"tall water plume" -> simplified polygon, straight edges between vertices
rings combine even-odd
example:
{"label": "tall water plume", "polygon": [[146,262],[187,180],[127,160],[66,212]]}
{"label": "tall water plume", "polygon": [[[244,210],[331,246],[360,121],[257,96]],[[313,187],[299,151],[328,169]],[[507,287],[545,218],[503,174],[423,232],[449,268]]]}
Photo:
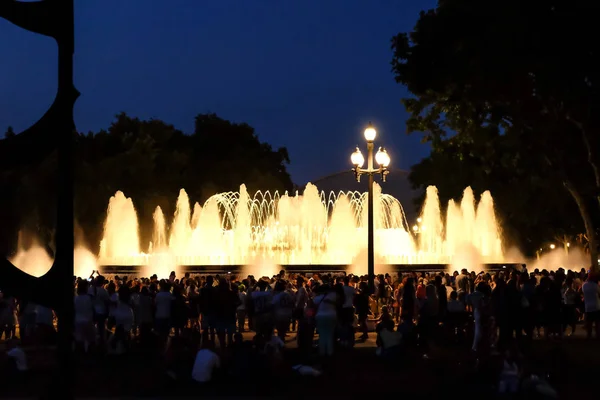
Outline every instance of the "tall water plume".
{"label": "tall water plume", "polygon": [[443,243],[442,239],[443,229],[440,206],[437,187],[433,186],[429,186],[426,191],[426,196],[421,215],[421,225],[419,228],[419,244],[420,258],[425,262],[434,262],[439,255],[443,255]]}
{"label": "tall water plume", "polygon": [[448,204],[446,220],[445,243],[446,251],[454,269],[466,268],[470,270],[480,270],[483,264],[489,262],[500,262],[504,261],[500,232],[495,214],[493,200],[489,190],[483,193],[477,206],[473,190],[468,186],[464,191],[459,208],[454,201],[450,200]]}
{"label": "tall water plume", "polygon": [[212,265],[221,263],[230,264],[231,260],[227,256],[223,248],[224,240],[225,239],[219,210],[218,197],[213,195],[204,205],[201,210],[196,227],[191,234],[190,251],[188,254],[177,254],[180,256],[191,256],[192,260],[184,259],[184,263],[190,265],[199,264]]}
{"label": "tall water plume", "polygon": [[344,258],[348,248],[364,247],[364,242],[361,242],[359,234],[356,228],[356,222],[350,201],[347,195],[341,194],[334,203],[327,237],[328,254],[330,257],[328,262],[333,264],[337,260]]}
{"label": "tall water plume", "polygon": [[481,196],[477,209],[475,225],[475,231],[479,236],[475,238],[476,244],[482,256],[487,258],[496,259],[501,259],[503,254],[502,243],[500,236],[499,225],[496,218],[494,207],[494,202],[490,191],[485,191]]}
{"label": "tall water plume", "polygon": [[100,245],[100,257],[104,259],[112,259],[119,263],[126,265],[131,264],[140,253],[140,247],[137,215],[131,198],[127,198],[122,191],[117,191],[115,195],[109,199],[106,221],[105,221],[103,238]]}
{"label": "tall water plume", "polygon": [[164,214],[160,206],[157,206],[153,214],[154,227],[152,239],[153,249],[157,251],[163,251],[167,248],[168,244],[167,239],[167,229]]}
{"label": "tall water plume", "polygon": [[188,255],[189,251],[191,231],[191,214],[189,197],[184,189],[181,189],[177,200],[175,213],[173,223],[171,229],[171,234],[169,238],[169,246],[174,254]]}
{"label": "tall water plume", "polygon": [[462,218],[462,213],[460,208],[454,200],[449,200],[446,212],[445,239],[446,239],[445,246],[445,254],[453,254],[462,243],[463,239],[461,234]]}

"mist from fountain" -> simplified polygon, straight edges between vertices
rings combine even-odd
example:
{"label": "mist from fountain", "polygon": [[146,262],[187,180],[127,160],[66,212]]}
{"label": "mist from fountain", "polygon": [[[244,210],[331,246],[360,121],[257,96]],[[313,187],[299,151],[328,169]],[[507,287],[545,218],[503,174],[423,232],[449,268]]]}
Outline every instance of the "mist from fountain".
{"label": "mist from fountain", "polygon": [[37,277],[43,276],[49,271],[53,264],[53,260],[44,248],[36,244],[35,244],[28,248],[19,247],[16,253],[9,261],[18,268],[30,275]]}
{"label": "mist from fountain", "polygon": [[[35,277],[39,277],[44,275],[49,271],[52,266],[54,261],[45,248],[36,243],[32,243],[29,247],[24,247],[19,245],[16,254],[10,259],[11,263],[26,273]],[[77,246],[74,251],[74,272],[75,276],[88,278],[93,272],[98,269],[97,258],[87,249],[81,246]]]}
{"label": "mist from fountain", "polygon": [[[309,183],[302,194],[258,192],[251,197],[243,184],[238,192],[219,193],[209,198],[202,206],[197,203],[192,207],[185,189],[180,191],[172,224],[168,230],[165,217],[159,207],[155,210],[153,242],[145,246],[140,245],[137,216],[132,201],[119,191],[110,199],[99,261],[103,265],[148,265],[155,269],[165,264],[162,275],[183,265],[235,265],[244,266],[273,265],[269,269],[276,274],[281,264],[296,265],[352,265],[358,269],[364,269],[367,239],[367,194],[357,192],[342,192],[325,194]],[[417,238],[410,232],[402,206],[397,199],[381,192],[380,185],[374,184],[375,253],[377,264],[408,264],[429,263],[452,264],[453,260],[468,265],[503,261],[502,245],[491,194],[485,191],[477,206],[473,191],[467,187],[459,206],[453,201],[449,202],[446,212],[445,225],[436,187],[428,187],[421,215],[421,224]],[[145,247],[148,251],[143,253],[138,250]],[[168,246],[164,244],[168,233]]]}
{"label": "mist from fountain", "polygon": [[[303,195],[259,192],[251,196],[243,184],[238,192],[219,193],[209,198],[202,206],[196,202],[192,209],[187,193],[181,189],[170,228],[161,207],[157,207],[153,215],[154,224],[151,242],[144,246],[140,244],[138,217],[132,200],[119,191],[110,199],[98,259],[87,249],[77,245],[75,252],[75,274],[86,278],[99,265],[141,266],[139,273],[167,278],[171,270],[181,276],[181,265],[234,265],[242,267],[242,273],[271,277],[280,271],[280,265],[348,265],[353,273],[366,274],[367,234],[367,194],[356,192],[322,193],[314,185],[308,184]],[[375,259],[377,273],[387,272],[386,264],[445,264],[456,270],[464,268],[477,271],[486,263],[523,262],[524,258],[518,250],[504,248],[491,194],[486,190],[477,202],[471,188],[466,188],[460,203],[450,199],[443,219],[437,188],[430,186],[427,190],[416,235],[410,230],[401,204],[393,197],[382,193],[377,183],[374,187]],[[41,276],[49,270],[53,260],[44,247],[36,243],[21,243],[21,234],[17,251],[11,262],[32,276]],[[583,250],[572,248],[554,251],[531,263],[536,268],[554,269],[560,266],[574,270],[588,264]]]}

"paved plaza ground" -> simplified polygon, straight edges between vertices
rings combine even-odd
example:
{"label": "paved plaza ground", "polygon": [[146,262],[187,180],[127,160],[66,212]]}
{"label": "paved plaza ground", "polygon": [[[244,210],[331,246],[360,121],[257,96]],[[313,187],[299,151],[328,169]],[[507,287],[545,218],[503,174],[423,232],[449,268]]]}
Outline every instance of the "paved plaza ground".
{"label": "paved plaza ground", "polygon": [[[468,348],[468,342],[462,345],[448,344],[434,346],[427,360],[415,352],[406,354],[392,364],[383,363],[375,354],[375,342],[371,339],[348,350],[341,349],[332,360],[324,362],[316,355],[300,354],[295,347],[294,333],[290,333],[287,343],[286,362],[278,377],[265,373],[261,378],[246,383],[224,378],[220,386],[203,389],[206,396],[224,396],[236,398],[242,396],[269,396],[293,398],[353,397],[379,395],[411,396],[411,398],[430,398],[434,396],[453,396],[457,391],[468,398],[494,395],[494,386],[501,361],[498,356],[479,360]],[[195,396],[199,389],[184,382],[174,382],[168,377],[161,357],[155,354],[133,352],[124,356],[76,357],[76,377],[72,384],[76,397]],[[562,342],[537,339],[525,356],[527,368],[549,379],[564,399],[596,394],[595,378],[600,368],[600,342],[586,340],[581,333],[573,337],[566,337]],[[52,348],[29,350],[33,370],[26,385],[2,385],[7,389],[0,397],[16,396],[37,397],[46,392],[57,372]],[[302,377],[292,372],[290,367],[301,360],[323,370],[323,375],[318,378]],[[245,334],[245,338],[249,340],[252,334]],[[192,365],[181,367],[186,370]]]}

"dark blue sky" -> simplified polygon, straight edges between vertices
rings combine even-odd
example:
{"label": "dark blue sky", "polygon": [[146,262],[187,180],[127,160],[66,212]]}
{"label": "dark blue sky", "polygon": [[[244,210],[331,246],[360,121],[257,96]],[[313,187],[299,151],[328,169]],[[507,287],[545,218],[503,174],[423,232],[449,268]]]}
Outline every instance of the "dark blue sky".
{"label": "dark blue sky", "polygon": [[[387,147],[395,167],[407,168],[428,154],[428,146],[421,144],[419,135],[406,136],[406,114],[400,101],[407,91],[395,82],[390,71],[390,40],[397,32],[411,30],[420,10],[435,7],[436,0],[178,0],[160,1],[110,0],[96,1],[76,1],[75,84],[82,94],[75,107],[75,121],[79,131],[95,131],[107,127],[120,110],[141,118],[160,118],[189,133],[193,128],[193,117],[199,113],[213,112],[235,122],[246,122],[255,127],[261,140],[288,148],[292,162],[289,169],[295,182],[301,184],[349,167],[349,156],[356,144],[363,144],[362,131],[370,119],[379,131],[378,142]],[[0,55],[0,133],[11,124],[18,133],[36,121],[52,102],[56,88],[56,50],[53,40],[25,32],[0,19]]]}

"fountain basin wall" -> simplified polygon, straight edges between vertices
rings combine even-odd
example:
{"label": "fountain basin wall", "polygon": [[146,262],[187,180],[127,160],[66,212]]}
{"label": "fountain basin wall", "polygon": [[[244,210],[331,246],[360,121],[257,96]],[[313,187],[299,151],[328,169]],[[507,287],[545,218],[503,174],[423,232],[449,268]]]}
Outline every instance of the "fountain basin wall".
{"label": "fountain basin wall", "polygon": [[[241,265],[189,265],[176,268],[179,276],[187,272],[194,274],[228,274],[226,273],[238,274],[244,272],[258,276],[258,272],[253,272],[251,266]],[[268,276],[270,277],[276,274],[281,270],[292,273],[325,273],[329,272],[338,273],[344,272],[351,273],[358,273],[353,271],[351,265],[341,264],[337,265],[333,264],[315,265],[282,265],[272,270]],[[437,272],[446,271],[453,272],[447,264],[390,264],[388,265],[381,265],[376,268],[376,273],[420,272]],[[108,265],[100,267],[101,273],[109,275],[131,275],[136,276],[141,274],[146,270],[146,266],[123,265]],[[524,264],[518,263],[492,263],[481,266],[484,271],[493,272],[505,270],[516,269],[520,270]]]}

